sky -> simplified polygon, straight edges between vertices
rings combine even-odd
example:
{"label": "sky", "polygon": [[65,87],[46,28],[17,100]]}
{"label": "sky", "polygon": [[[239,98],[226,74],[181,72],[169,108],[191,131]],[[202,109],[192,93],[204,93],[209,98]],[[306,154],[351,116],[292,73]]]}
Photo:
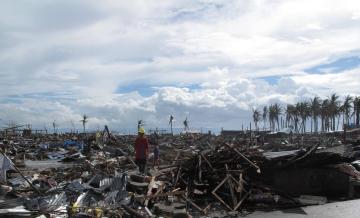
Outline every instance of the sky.
{"label": "sky", "polygon": [[107,124],[113,130],[136,126],[137,120],[143,119],[147,128],[168,127],[169,114],[173,114],[175,118],[174,127],[182,127],[182,122],[187,116],[191,127],[238,129],[250,122],[252,109],[276,102],[285,104],[308,99],[316,95],[325,98],[334,93],[341,95],[360,95],[360,1],[354,0],[179,0],[156,1],[140,0],[127,1],[105,0],[75,0],[71,1],[51,0],[2,0],[0,11],[0,128],[10,121],[20,124],[30,123],[35,128],[51,128],[53,120],[61,128],[71,127],[72,121],[78,129],[82,127],[80,121],[83,114],[89,115],[88,129],[95,129]]}

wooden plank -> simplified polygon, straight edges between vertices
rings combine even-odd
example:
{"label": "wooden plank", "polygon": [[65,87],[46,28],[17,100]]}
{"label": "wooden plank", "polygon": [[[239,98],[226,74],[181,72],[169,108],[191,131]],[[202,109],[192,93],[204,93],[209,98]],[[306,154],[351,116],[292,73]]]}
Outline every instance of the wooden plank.
{"label": "wooden plank", "polygon": [[244,196],[235,207],[233,210],[234,211],[235,211],[240,207],[243,202],[249,195],[248,191]]}
{"label": "wooden plank", "polygon": [[135,210],[125,205],[122,205],[123,208],[134,217],[139,218],[144,218],[146,217],[142,215]]}
{"label": "wooden plank", "polygon": [[[155,177],[152,177],[152,178],[148,186],[147,196],[150,196],[152,194],[152,190],[154,186],[156,181],[155,182]],[[148,197],[145,201],[144,205],[146,206],[144,207],[147,207],[149,202],[149,198]]]}
{"label": "wooden plank", "polygon": [[213,171],[214,171],[214,167],[212,165],[205,156],[204,154],[200,153],[200,154],[202,157],[212,170]]}
{"label": "wooden plank", "polygon": [[241,157],[245,160],[252,166],[257,169],[258,174],[259,173],[261,172],[259,167],[254,163],[250,160],[244,155],[235,148],[232,146],[226,143],[224,143],[225,145],[233,150]]}
{"label": "wooden plank", "polygon": [[[233,206],[234,208],[237,204],[237,199],[235,195],[234,190],[235,189],[231,179],[228,179],[227,181],[229,188],[232,200]],[[229,165],[225,164],[226,171],[229,178],[231,178],[232,176],[230,177],[230,175],[228,171],[228,166]]]}
{"label": "wooden plank", "polygon": [[202,176],[201,161],[201,155],[198,155],[198,179],[201,184],[202,182]]}
{"label": "wooden plank", "polygon": [[221,197],[216,194],[216,192],[229,178],[229,176],[226,176],[226,177],[212,192],[212,194],[223,204],[229,209],[232,210],[232,208],[221,199]]}
{"label": "wooden plank", "polygon": [[182,168],[181,165],[178,170],[175,182],[174,186],[175,184],[175,187],[178,183],[178,179],[179,180]]}
{"label": "wooden plank", "polygon": [[148,196],[144,196],[143,198],[150,199],[160,197],[174,196],[178,195],[182,195],[186,193],[185,191],[175,191],[173,192],[169,192],[156,194]]}

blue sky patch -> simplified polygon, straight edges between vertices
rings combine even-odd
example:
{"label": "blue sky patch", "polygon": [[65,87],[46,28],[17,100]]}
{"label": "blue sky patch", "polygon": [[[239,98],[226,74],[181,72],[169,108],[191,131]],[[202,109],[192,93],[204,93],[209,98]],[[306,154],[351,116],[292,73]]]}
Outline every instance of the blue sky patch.
{"label": "blue sky patch", "polygon": [[326,64],[319,65],[305,70],[305,72],[312,73],[334,73],[352,69],[356,68],[360,66],[360,57],[358,56],[350,56],[352,57],[341,58],[339,59]]}
{"label": "blue sky patch", "polygon": [[[139,83],[137,84],[132,84],[123,86],[119,86],[115,92],[115,93],[119,93],[121,94],[133,92],[137,91],[140,95],[144,97],[148,97],[152,95],[156,92],[157,88],[165,87],[165,86],[153,85]],[[166,87],[170,87],[187,88],[191,90],[196,90],[201,89],[200,85],[198,84],[181,85],[169,84],[171,85],[166,85]]]}
{"label": "blue sky patch", "polygon": [[7,96],[7,99],[12,99],[14,100],[19,99],[17,100],[26,99],[37,99],[56,100],[65,100],[73,98],[71,92],[40,92],[36,93],[29,93],[17,95],[11,95]]}
{"label": "blue sky patch", "polygon": [[262,79],[269,83],[270,85],[274,85],[278,83],[278,80],[281,78],[278,76],[269,76],[267,77],[263,77],[259,78]]}
{"label": "blue sky patch", "polygon": [[155,90],[156,89],[152,88],[154,87],[147,84],[143,84],[139,83],[140,84],[131,84],[123,86],[119,86],[115,92],[118,93],[128,93],[137,91],[139,94],[145,97],[148,97],[154,94]]}
{"label": "blue sky patch", "polygon": [[189,89],[192,90],[197,90],[201,89],[201,88],[200,84],[191,84],[189,85],[185,85],[184,87]]}

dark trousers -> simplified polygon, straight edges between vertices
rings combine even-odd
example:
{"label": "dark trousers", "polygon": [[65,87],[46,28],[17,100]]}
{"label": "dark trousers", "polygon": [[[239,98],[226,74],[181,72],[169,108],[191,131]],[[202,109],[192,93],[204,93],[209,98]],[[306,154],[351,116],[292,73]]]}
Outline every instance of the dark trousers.
{"label": "dark trousers", "polygon": [[147,160],[145,159],[136,159],[135,162],[138,166],[139,168],[139,172],[143,174],[147,173],[146,172],[146,167],[147,169],[146,163],[147,165]]}

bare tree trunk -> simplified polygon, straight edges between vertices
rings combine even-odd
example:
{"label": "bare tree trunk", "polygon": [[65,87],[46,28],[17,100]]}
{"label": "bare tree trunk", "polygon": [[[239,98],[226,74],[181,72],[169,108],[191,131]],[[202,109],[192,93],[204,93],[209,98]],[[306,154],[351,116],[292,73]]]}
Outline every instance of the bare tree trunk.
{"label": "bare tree trunk", "polygon": [[357,102],[356,113],[355,112],[356,116],[356,125],[359,125],[360,117],[360,102]]}

